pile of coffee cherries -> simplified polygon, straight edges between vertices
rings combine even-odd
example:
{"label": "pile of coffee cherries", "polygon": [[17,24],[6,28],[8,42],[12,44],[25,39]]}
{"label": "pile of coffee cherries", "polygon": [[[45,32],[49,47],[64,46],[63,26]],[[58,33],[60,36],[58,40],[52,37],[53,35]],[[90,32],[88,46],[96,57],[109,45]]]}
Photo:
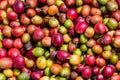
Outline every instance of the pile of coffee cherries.
{"label": "pile of coffee cherries", "polygon": [[0,80],[120,80],[120,0],[0,0]]}

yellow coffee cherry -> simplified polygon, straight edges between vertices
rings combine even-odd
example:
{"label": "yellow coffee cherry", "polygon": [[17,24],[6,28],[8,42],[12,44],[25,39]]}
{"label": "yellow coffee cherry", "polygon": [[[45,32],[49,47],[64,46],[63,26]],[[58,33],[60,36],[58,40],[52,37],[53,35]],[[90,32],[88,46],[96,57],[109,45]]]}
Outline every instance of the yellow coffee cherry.
{"label": "yellow coffee cherry", "polygon": [[10,69],[7,69],[3,70],[4,75],[7,77],[12,77],[13,75],[13,71]]}

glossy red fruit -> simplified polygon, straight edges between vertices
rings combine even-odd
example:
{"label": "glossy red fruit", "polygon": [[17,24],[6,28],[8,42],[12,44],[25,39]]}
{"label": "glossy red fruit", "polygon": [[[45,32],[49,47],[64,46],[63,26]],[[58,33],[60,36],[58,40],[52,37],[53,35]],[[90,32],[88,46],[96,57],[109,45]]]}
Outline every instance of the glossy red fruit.
{"label": "glossy red fruit", "polygon": [[16,48],[12,48],[8,50],[8,57],[13,59],[17,56],[21,54],[19,50]]}
{"label": "glossy red fruit", "polygon": [[98,66],[94,66],[93,69],[93,71],[92,71],[94,75],[98,75],[100,71],[100,68]]}
{"label": "glossy red fruit", "polygon": [[102,74],[98,74],[96,77],[96,80],[105,80],[105,78]]}
{"label": "glossy red fruit", "polygon": [[24,29],[23,30],[25,33],[27,28],[26,26],[25,26],[19,26]]}
{"label": "glossy red fruit", "polygon": [[75,36],[76,32],[75,34],[75,27],[73,23],[72,26],[68,29],[70,37],[71,36]]}
{"label": "glossy red fruit", "polygon": [[10,6],[14,6],[12,5],[14,4],[16,0],[9,0],[8,2]]}
{"label": "glossy red fruit", "polygon": [[20,26],[20,22],[16,21],[12,21],[11,20],[10,25],[12,28],[15,27]]}
{"label": "glossy red fruit", "polygon": [[[114,72],[117,70],[115,66],[113,64],[109,64],[106,66],[111,66],[113,68]],[[114,74],[113,73],[113,75],[114,75]]]}
{"label": "glossy red fruit", "polygon": [[107,32],[107,28],[104,24],[99,22],[100,23],[95,24],[94,29],[97,34],[105,34],[103,33]]}
{"label": "glossy red fruit", "polygon": [[114,36],[120,35],[120,30],[116,30],[114,35],[116,35]]}
{"label": "glossy red fruit", "polygon": [[70,64],[68,62],[64,62],[66,63],[63,63],[62,67],[65,68],[71,68]]}
{"label": "glossy red fruit", "polygon": [[35,58],[37,57],[33,56],[32,51],[34,48],[30,48],[32,49],[28,50],[27,54],[26,52],[26,57],[35,61],[37,59]]}
{"label": "glossy red fruit", "polygon": [[66,4],[62,3],[59,8],[60,12],[64,12],[64,13],[68,11],[68,6],[67,8]]}
{"label": "glossy red fruit", "polygon": [[14,61],[14,67],[19,69],[23,68],[25,64],[25,60],[23,56],[19,55],[15,56],[17,57],[14,57],[13,63]]}
{"label": "glossy red fruit", "polygon": [[12,35],[13,33],[14,37],[19,37],[23,35],[24,31],[25,30],[21,27],[14,27],[12,30]]}
{"label": "glossy red fruit", "polygon": [[112,43],[112,38],[109,34],[105,34],[101,39],[101,43],[105,45]]}
{"label": "glossy red fruit", "polygon": [[59,47],[64,43],[64,41],[63,36],[59,33],[57,33],[53,35],[52,38],[52,42],[54,46]]}
{"label": "glossy red fruit", "polygon": [[92,47],[97,44],[96,43],[95,39],[92,38],[88,40],[86,44],[88,47]]}
{"label": "glossy red fruit", "polygon": [[45,47],[50,47],[51,45],[51,37],[44,37],[42,40],[42,45]]}
{"label": "glossy red fruit", "polygon": [[72,71],[70,75],[70,79],[73,80],[74,80],[78,77],[78,73],[74,71]]}
{"label": "glossy red fruit", "polygon": [[97,58],[96,59],[96,65],[100,67],[102,67],[106,65],[106,63],[105,59],[99,57]]}
{"label": "glossy red fruit", "polygon": [[86,22],[79,22],[75,27],[75,31],[79,34],[80,34],[84,33],[88,26]]}
{"label": "glossy red fruit", "polygon": [[74,37],[76,38],[73,38],[73,43],[75,44],[79,44],[80,42],[79,38],[78,37]]}
{"label": "glossy red fruit", "polygon": [[31,70],[28,68],[24,67],[20,70],[23,72],[26,72],[31,74]]}
{"label": "glossy red fruit", "polygon": [[36,11],[34,9],[30,8],[29,9],[28,8],[26,12],[27,16],[32,17],[34,17],[36,15]]}
{"label": "glossy red fruit", "polygon": [[114,71],[113,67],[112,67],[108,65],[109,66],[105,66],[103,70],[103,75],[107,78],[111,77],[113,75]]}
{"label": "glossy red fruit", "polygon": [[72,8],[73,9],[69,9],[67,12],[67,18],[72,20],[76,20],[78,16],[78,14],[76,10]]}
{"label": "glossy red fruit", "polygon": [[10,38],[4,38],[3,41],[3,46],[6,48],[12,48],[13,46],[13,40]]}
{"label": "glossy red fruit", "polygon": [[90,14],[90,6],[86,4],[84,5],[83,6],[81,12],[82,16],[85,17],[89,16]]}
{"label": "glossy red fruit", "polygon": [[53,36],[57,31],[58,33],[58,27],[56,28],[51,28],[50,31],[50,36]]}
{"label": "glossy red fruit", "polygon": [[120,8],[120,0],[116,0],[117,3]]}
{"label": "glossy red fruit", "polygon": [[86,3],[89,4],[93,2],[93,0],[83,0],[85,4]]}
{"label": "glossy red fruit", "polygon": [[90,66],[85,66],[82,71],[82,74],[83,78],[87,79],[91,77],[92,75],[92,68],[88,67]]}
{"label": "glossy red fruit", "polygon": [[39,0],[39,2],[43,4],[46,3],[46,0]]}
{"label": "glossy red fruit", "polygon": [[1,9],[5,10],[8,6],[8,1],[7,0],[4,0],[0,1],[0,9]]}
{"label": "glossy red fruit", "polygon": [[29,25],[30,24],[30,20],[28,16],[26,16],[28,15],[24,13],[20,15],[20,19],[19,19],[22,25]]}
{"label": "glossy red fruit", "polygon": [[87,55],[86,57],[85,55],[85,63],[89,66],[93,66],[95,63],[95,56],[91,55]]}
{"label": "glossy red fruit", "polygon": [[6,57],[7,56],[7,52],[6,49],[2,48],[0,48],[0,59]]}
{"label": "glossy red fruit", "polygon": [[83,64],[79,64],[76,69],[76,71],[79,75],[81,73],[84,67],[84,65]]}
{"label": "glossy red fruit", "polygon": [[120,80],[120,75],[118,74],[116,74],[112,76],[111,79],[112,80]]}
{"label": "glossy red fruit", "polygon": [[119,48],[120,48],[120,35],[116,35],[113,42],[114,47]]}
{"label": "glossy red fruit", "polygon": [[85,4],[86,3],[89,4],[93,2],[93,0],[83,0]]}
{"label": "glossy red fruit", "polygon": [[[120,10],[118,10],[112,13],[112,17],[118,21],[120,21]],[[120,0],[116,0],[116,1],[119,1],[119,4],[120,4]],[[120,6],[120,5],[119,5]]]}
{"label": "glossy red fruit", "polygon": [[36,29],[34,32],[32,37],[34,41],[37,41],[41,40],[44,36],[43,30],[41,29]]}
{"label": "glossy red fruit", "polygon": [[75,5],[75,0],[65,0],[65,2],[67,6],[71,6]]}
{"label": "glossy red fruit", "polygon": [[14,12],[14,11],[11,11],[7,12],[7,17],[8,19],[13,21],[17,19],[18,16],[17,13]]}
{"label": "glossy red fruit", "polygon": [[76,24],[80,22],[85,22],[85,18],[83,17],[79,17],[75,20],[75,24]]}
{"label": "glossy red fruit", "polygon": [[115,31],[113,30],[109,31],[106,33],[109,34],[112,38],[115,34]]}
{"label": "glossy red fruit", "polygon": [[16,0],[14,4],[13,3],[13,8],[15,12],[20,13],[24,12],[25,8],[25,4],[20,0]]}
{"label": "glossy red fruit", "polygon": [[11,58],[5,57],[7,58],[1,58],[0,61],[0,69],[6,69],[9,68],[7,69],[12,68],[13,64],[13,60]]}
{"label": "glossy red fruit", "polygon": [[31,8],[35,8],[37,6],[38,0],[26,0],[26,4]]}
{"label": "glossy red fruit", "polygon": [[40,79],[41,76],[40,76],[38,72],[31,72],[31,79],[36,80]]}
{"label": "glossy red fruit", "polygon": [[16,38],[13,43],[13,46],[16,48],[20,49],[24,46],[23,45],[21,38]]}
{"label": "glossy red fruit", "polygon": [[33,34],[36,29],[36,26],[34,25],[29,25],[26,30],[27,30],[27,33],[31,34],[29,35]]}
{"label": "glossy red fruit", "polygon": [[39,69],[40,70],[36,70],[36,71],[40,76],[44,76],[44,71]]}
{"label": "glossy red fruit", "polygon": [[71,42],[68,46],[68,48],[69,52],[73,52],[76,48],[76,45],[72,43]]}
{"label": "glossy red fruit", "polygon": [[57,57],[60,61],[64,62],[67,61],[70,56],[70,54],[68,52],[63,50],[59,50],[57,53]]}

